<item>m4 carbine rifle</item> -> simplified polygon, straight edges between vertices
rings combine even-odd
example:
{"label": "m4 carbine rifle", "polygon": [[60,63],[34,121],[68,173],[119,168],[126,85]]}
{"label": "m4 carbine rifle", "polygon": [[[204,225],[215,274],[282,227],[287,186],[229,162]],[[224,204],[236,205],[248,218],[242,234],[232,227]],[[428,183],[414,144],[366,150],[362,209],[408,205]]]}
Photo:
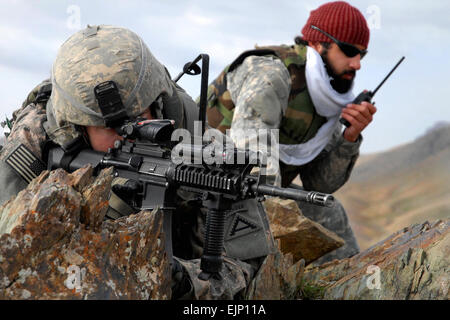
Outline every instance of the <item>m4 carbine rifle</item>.
{"label": "m4 carbine rifle", "polygon": [[[174,160],[171,154],[174,144],[170,141],[174,128],[172,120],[140,120],[123,124],[120,128],[124,141],[117,140],[114,146],[107,153],[84,149],[71,157],[70,161],[64,160],[64,150],[59,147],[51,148],[48,155],[48,170],[64,167],[67,171],[72,172],[88,164],[92,165],[96,174],[103,168],[114,167],[115,176],[133,180],[139,183],[141,187],[132,200],[136,210],[152,210],[159,207],[165,215],[164,224],[169,224],[165,230],[170,230],[170,219],[171,213],[175,208],[176,191],[180,189],[197,194],[203,205],[207,210],[204,250],[201,260],[202,279],[207,279],[212,275],[218,275],[223,261],[222,253],[224,242],[225,212],[229,210],[234,202],[252,198],[261,199],[266,195],[303,201],[322,206],[333,206],[334,198],[330,195],[317,192],[277,187],[262,183],[262,174],[250,175],[250,171],[258,164],[252,160],[250,151],[225,148],[220,155],[224,161],[220,163],[206,164],[203,160],[199,165]],[[191,152],[190,159],[199,155],[210,143],[199,146],[184,144],[181,149],[185,154]],[[236,164],[236,159],[244,159],[241,164]],[[169,251],[171,257],[171,247],[166,247]]]}
{"label": "m4 carbine rifle", "polygon": [[[275,196],[303,201],[322,206],[333,206],[334,198],[330,195],[312,191],[308,192],[296,189],[284,189],[265,184],[265,180],[261,173],[257,176],[249,174],[257,163],[252,161],[250,152],[233,148],[220,151],[213,156],[223,160],[208,165],[203,159],[203,149],[211,147],[209,143],[197,145],[184,141],[182,145],[176,145],[171,140],[175,124],[170,120],[153,120],[139,119],[135,121],[128,119],[116,84],[112,81],[107,81],[96,86],[94,91],[107,126],[115,128],[118,133],[124,137],[123,141],[117,140],[114,145],[107,153],[86,149],[68,152],[59,147],[51,148],[48,153],[48,170],[59,168],[72,172],[88,164],[94,166],[94,173],[98,173],[101,168],[114,167],[114,176],[126,178],[137,183],[139,187],[131,200],[135,210],[152,210],[158,207],[164,214],[164,228],[166,239],[166,249],[172,265],[171,222],[171,215],[176,206],[176,190],[186,191],[198,195],[203,205],[207,210],[204,247],[200,265],[202,272],[199,277],[205,280],[212,276],[218,277],[223,261],[222,253],[224,244],[225,213],[231,209],[234,202],[249,199],[262,199],[264,195]],[[199,120],[201,124],[201,135],[205,130],[209,58],[208,54],[200,54],[195,60],[186,64],[182,72],[174,81],[179,80],[183,74],[202,74],[201,87]],[[173,147],[181,147],[183,159],[191,161],[175,161],[171,156]],[[196,63],[202,59],[201,69]],[[201,157],[200,161],[192,161]],[[218,148],[211,148],[215,152]]]}

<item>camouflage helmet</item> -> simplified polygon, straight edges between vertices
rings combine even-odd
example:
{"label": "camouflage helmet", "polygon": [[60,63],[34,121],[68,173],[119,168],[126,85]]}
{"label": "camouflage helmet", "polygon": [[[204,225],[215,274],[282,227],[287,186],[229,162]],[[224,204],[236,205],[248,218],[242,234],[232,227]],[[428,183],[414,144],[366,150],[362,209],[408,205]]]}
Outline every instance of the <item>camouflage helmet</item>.
{"label": "camouflage helmet", "polygon": [[62,146],[79,135],[74,125],[87,126],[105,126],[105,122],[94,93],[94,87],[103,82],[113,80],[116,84],[127,114],[131,118],[135,117],[142,113],[162,94],[173,95],[173,85],[164,66],[158,62],[140,37],[130,30],[120,27],[102,25],[89,27],[76,33],[63,43],[58,52],[52,68],[51,80],[52,84],[52,91],[47,108],[48,122],[45,127],[51,139]]}

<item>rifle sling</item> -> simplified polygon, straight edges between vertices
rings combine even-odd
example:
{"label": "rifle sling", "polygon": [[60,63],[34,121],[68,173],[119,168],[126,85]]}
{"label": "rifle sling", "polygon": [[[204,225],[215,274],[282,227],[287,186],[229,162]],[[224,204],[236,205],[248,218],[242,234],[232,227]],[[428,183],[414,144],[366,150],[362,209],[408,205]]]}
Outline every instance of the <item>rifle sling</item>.
{"label": "rifle sling", "polygon": [[[111,190],[109,202],[109,206],[117,212],[121,216],[126,216],[135,213],[135,210],[125,202],[118,196],[112,191]],[[119,218],[117,217],[112,217],[115,218]]]}

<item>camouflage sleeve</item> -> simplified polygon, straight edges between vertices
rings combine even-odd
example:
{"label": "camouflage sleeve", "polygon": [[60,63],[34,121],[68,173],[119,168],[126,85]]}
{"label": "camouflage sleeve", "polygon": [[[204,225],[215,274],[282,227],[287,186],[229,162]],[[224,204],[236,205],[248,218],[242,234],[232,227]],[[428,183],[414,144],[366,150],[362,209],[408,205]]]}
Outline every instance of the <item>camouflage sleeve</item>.
{"label": "camouflage sleeve", "polygon": [[[240,66],[227,75],[228,89],[235,107],[230,132],[230,136],[238,148],[247,148],[253,151],[264,151],[277,156],[278,139],[277,130],[288,103],[288,99],[291,83],[289,72],[280,60],[271,56],[251,56],[246,58]],[[275,161],[268,163],[269,175],[279,178],[278,156]]]}
{"label": "camouflage sleeve", "polygon": [[359,155],[359,150],[362,140],[361,134],[356,142],[350,142],[344,139],[339,127],[334,133],[330,141],[322,152],[311,162],[300,167],[299,173],[305,190],[313,190],[328,193],[333,193],[346,183],[349,178],[355,163]]}
{"label": "camouflage sleeve", "polygon": [[0,191],[0,205],[26,187],[31,180],[36,177],[44,166],[42,162],[42,151],[43,145],[46,139],[46,135],[42,125],[46,118],[46,113],[44,107],[40,105],[31,104],[16,113],[16,118],[10,134],[6,140],[3,148],[0,153],[0,185],[2,189]]}

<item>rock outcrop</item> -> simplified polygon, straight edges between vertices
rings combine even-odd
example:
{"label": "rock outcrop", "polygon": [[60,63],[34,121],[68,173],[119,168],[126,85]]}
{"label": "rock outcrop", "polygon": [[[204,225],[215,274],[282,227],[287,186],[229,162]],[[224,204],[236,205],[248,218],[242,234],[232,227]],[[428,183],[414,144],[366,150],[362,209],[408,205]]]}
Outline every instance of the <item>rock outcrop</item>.
{"label": "rock outcrop", "polygon": [[[51,172],[45,171],[24,190],[0,207],[0,299],[171,299],[170,267],[165,248],[162,213],[145,211],[115,220],[104,220],[112,179],[112,169],[104,170],[95,178],[91,167],[84,167],[71,174],[59,169]],[[271,225],[279,250],[266,258],[247,291],[246,298],[271,300],[308,298],[343,299],[449,299],[450,220],[411,226],[402,230],[367,250],[351,258],[333,261],[315,268],[309,263],[343,244],[343,240],[316,223],[302,216],[295,202],[273,198],[265,202]]]}
{"label": "rock outcrop", "polygon": [[450,220],[444,221],[439,220],[433,223],[426,222],[408,227],[401,230],[363,252],[350,258],[341,260],[335,260],[317,267],[306,267],[304,274],[303,283],[311,287],[318,288],[322,296],[314,298],[355,300],[359,299],[403,300],[408,299],[449,299],[450,277]]}
{"label": "rock outcrop", "polygon": [[70,175],[61,169],[50,172],[45,171],[14,198],[8,201],[0,210],[0,299],[170,299],[170,269],[164,248],[164,237],[162,231],[162,215],[159,211],[152,212],[144,211],[137,215],[121,218],[114,221],[103,221],[108,205],[108,200],[112,176],[112,169],[104,170],[94,180],[91,167],[85,167]]}
{"label": "rock outcrop", "polygon": [[297,299],[299,288],[302,282],[302,278],[305,267],[305,260],[301,259],[295,263],[294,262],[292,254],[284,254],[279,251],[268,256],[263,263],[254,279],[251,283],[247,292],[246,299],[253,300],[280,300]]}
{"label": "rock outcrop", "polygon": [[283,200],[279,198],[268,198],[264,203],[269,219],[272,233],[275,239],[279,240],[281,252],[285,254],[292,254],[294,263],[303,258],[307,264],[344,245],[345,241],[333,232],[325,228],[321,225],[305,217],[294,200]]}

